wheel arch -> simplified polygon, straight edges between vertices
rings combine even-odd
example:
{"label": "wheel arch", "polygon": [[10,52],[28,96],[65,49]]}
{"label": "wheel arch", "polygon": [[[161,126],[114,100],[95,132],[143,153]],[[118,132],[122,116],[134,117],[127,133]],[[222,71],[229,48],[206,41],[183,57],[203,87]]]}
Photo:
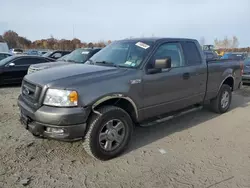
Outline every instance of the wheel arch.
{"label": "wheel arch", "polygon": [[92,104],[92,111],[95,113],[100,115],[100,111],[99,113],[98,109],[99,108],[106,105],[113,105],[121,108],[127,112],[131,117],[134,122],[137,122],[138,120],[138,110],[136,105],[134,101],[129,97],[122,94],[115,94],[113,95],[109,95],[101,98],[96,101]]}
{"label": "wheel arch", "polygon": [[234,90],[234,85],[235,81],[233,76],[232,75],[228,75],[227,77],[223,79],[220,85],[219,90],[220,90],[223,84],[229,85],[232,91]]}

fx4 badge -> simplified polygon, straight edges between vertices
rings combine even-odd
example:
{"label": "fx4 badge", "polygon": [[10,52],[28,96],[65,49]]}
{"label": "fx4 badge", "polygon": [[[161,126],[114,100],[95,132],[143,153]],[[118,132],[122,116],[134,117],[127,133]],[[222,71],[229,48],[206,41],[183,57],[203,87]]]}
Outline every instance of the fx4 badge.
{"label": "fx4 badge", "polygon": [[137,84],[141,83],[141,79],[137,79],[133,80],[130,80],[130,84]]}

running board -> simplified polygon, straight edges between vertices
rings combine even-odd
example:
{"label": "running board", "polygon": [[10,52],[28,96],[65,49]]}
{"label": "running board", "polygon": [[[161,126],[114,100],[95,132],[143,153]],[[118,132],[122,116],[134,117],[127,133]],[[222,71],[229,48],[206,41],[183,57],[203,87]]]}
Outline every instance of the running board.
{"label": "running board", "polygon": [[189,113],[200,110],[204,107],[202,106],[198,106],[200,107],[197,107],[187,110],[177,113],[173,115],[167,116],[163,118],[158,119],[154,121],[141,124],[139,125],[142,127],[147,127],[151,126],[156,125],[163,122],[169,121],[169,120],[177,117],[182,116]]}

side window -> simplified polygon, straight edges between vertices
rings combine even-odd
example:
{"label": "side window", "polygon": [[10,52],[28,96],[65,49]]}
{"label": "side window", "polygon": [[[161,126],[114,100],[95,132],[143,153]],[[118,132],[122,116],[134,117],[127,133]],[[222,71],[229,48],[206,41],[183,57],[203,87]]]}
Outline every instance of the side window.
{"label": "side window", "polygon": [[182,45],[186,61],[186,65],[188,66],[197,65],[202,63],[202,60],[198,49],[195,43],[193,42],[183,42]]}
{"label": "side window", "polygon": [[4,59],[4,57],[5,59],[7,55],[3,54],[0,54],[0,60]]}
{"label": "side window", "polygon": [[30,60],[30,64],[33,64],[44,63],[48,61],[46,59],[38,58],[33,58]]}
{"label": "side window", "polygon": [[13,64],[14,62],[16,66],[23,66],[27,65],[26,66],[28,65],[42,63],[46,62],[46,60],[38,58],[21,58],[23,59],[19,59],[13,62]]}
{"label": "side window", "polygon": [[20,66],[29,65],[29,63],[30,59],[28,58],[20,58],[22,59],[18,59],[12,62],[17,66]]}
{"label": "side window", "polygon": [[61,55],[63,56],[69,54],[68,52],[62,52]]}
{"label": "side window", "polygon": [[184,60],[180,44],[176,43],[167,43],[163,44],[158,48],[153,57],[153,61],[157,59],[164,59],[168,57],[171,57],[171,66],[174,67],[179,67],[184,66]]}

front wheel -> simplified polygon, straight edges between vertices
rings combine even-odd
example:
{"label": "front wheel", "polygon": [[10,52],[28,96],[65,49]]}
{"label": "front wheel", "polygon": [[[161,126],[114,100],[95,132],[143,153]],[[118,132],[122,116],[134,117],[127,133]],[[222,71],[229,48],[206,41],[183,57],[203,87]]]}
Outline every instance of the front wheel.
{"label": "front wheel", "polygon": [[83,144],[84,148],[87,153],[95,158],[102,160],[108,160],[117,156],[123,152],[130,141],[133,130],[133,123],[128,113],[124,110],[118,107],[114,106],[104,106],[98,110],[101,115],[93,114],[88,124],[89,129],[85,137],[85,140]]}
{"label": "front wheel", "polygon": [[230,107],[232,98],[232,92],[230,86],[228,85],[223,84],[221,87],[219,92],[216,98],[211,100],[211,105],[212,111],[216,112],[217,113],[223,113],[227,112]]}

